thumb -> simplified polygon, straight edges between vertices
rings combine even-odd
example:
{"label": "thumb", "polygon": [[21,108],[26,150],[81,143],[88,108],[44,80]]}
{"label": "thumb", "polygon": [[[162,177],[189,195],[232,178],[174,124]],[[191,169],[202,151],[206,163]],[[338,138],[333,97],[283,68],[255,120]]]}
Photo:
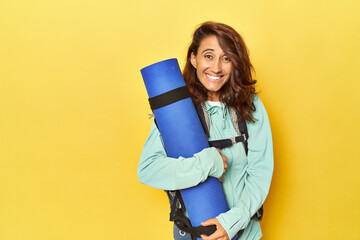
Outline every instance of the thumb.
{"label": "thumb", "polygon": [[217,225],[218,222],[216,218],[212,218],[207,220],[206,221],[201,223],[202,226]]}

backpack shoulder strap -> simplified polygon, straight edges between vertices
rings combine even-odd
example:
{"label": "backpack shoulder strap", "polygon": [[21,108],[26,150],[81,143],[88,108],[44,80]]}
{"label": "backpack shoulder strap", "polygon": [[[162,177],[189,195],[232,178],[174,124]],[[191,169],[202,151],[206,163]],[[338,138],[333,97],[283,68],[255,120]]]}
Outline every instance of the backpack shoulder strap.
{"label": "backpack shoulder strap", "polygon": [[197,104],[195,107],[198,115],[199,117],[204,130],[207,137],[208,139],[210,135],[209,134],[210,122],[208,112],[207,114],[205,103],[200,103],[202,104]]}
{"label": "backpack shoulder strap", "polygon": [[244,119],[240,121],[237,120],[240,118],[240,114],[232,107],[229,107],[229,111],[232,122],[235,130],[239,136],[243,136],[245,140],[243,142],[244,147],[246,155],[248,154],[248,144],[247,140],[249,137],[246,122]]}
{"label": "backpack shoulder strap", "polygon": [[246,156],[248,153],[248,143],[247,138],[248,140],[249,136],[247,128],[246,121],[243,119],[242,121],[238,122],[238,126],[240,131],[242,135],[244,135],[246,140],[243,142],[245,150]]}
{"label": "backpack shoulder strap", "polygon": [[230,115],[233,125],[234,128],[238,135],[241,135],[242,131],[240,129],[240,125],[238,123],[239,115],[236,110],[232,107],[228,107]]}
{"label": "backpack shoulder strap", "polygon": [[[238,122],[239,116],[240,116],[234,108],[230,107],[229,108],[230,115],[233,125],[233,126],[236,132],[239,136],[233,138],[210,141],[209,142],[210,146],[213,147],[220,148],[220,149],[231,146],[233,144],[238,142],[242,142],[244,146],[246,154],[247,154],[247,141],[248,135],[247,128],[245,120]],[[208,139],[210,135],[210,133],[209,135],[210,129],[210,122],[208,113],[204,102],[195,106],[197,112],[204,130],[207,137]]]}

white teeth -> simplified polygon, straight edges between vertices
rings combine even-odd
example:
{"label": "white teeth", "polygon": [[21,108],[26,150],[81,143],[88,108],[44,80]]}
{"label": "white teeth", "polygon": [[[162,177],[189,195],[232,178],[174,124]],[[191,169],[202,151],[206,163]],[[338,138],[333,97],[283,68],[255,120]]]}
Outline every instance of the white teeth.
{"label": "white teeth", "polygon": [[207,74],[207,78],[208,77],[213,80],[217,80],[221,78],[222,77],[217,77],[211,76]]}

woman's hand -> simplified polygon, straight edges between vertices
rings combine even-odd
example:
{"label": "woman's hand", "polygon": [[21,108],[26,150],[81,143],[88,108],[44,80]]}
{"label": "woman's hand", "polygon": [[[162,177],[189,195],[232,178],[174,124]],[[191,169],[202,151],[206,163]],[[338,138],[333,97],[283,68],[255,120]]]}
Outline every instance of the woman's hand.
{"label": "woman's hand", "polygon": [[216,218],[211,218],[200,224],[203,226],[216,225],[217,230],[211,235],[210,236],[202,235],[201,236],[203,240],[229,240],[229,238],[227,233]]}
{"label": "woman's hand", "polygon": [[[220,149],[218,147],[217,149],[218,151],[221,156],[223,161],[224,169],[223,173],[224,175],[228,166],[227,163],[227,158],[223,155],[222,154]],[[223,177],[222,175],[219,179],[220,182],[223,182]]]}

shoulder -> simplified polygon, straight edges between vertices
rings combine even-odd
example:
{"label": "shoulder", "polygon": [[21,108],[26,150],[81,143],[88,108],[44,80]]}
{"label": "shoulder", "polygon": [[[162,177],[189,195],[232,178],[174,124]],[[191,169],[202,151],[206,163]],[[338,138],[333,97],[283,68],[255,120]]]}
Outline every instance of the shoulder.
{"label": "shoulder", "polygon": [[255,109],[254,113],[253,111],[253,116],[255,119],[255,123],[260,122],[260,124],[263,120],[268,118],[267,113],[265,107],[263,103],[258,95],[254,95],[253,100],[253,102]]}
{"label": "shoulder", "polygon": [[255,111],[259,108],[264,108],[264,106],[260,98],[256,93],[253,97],[253,103],[255,107],[256,110]]}

